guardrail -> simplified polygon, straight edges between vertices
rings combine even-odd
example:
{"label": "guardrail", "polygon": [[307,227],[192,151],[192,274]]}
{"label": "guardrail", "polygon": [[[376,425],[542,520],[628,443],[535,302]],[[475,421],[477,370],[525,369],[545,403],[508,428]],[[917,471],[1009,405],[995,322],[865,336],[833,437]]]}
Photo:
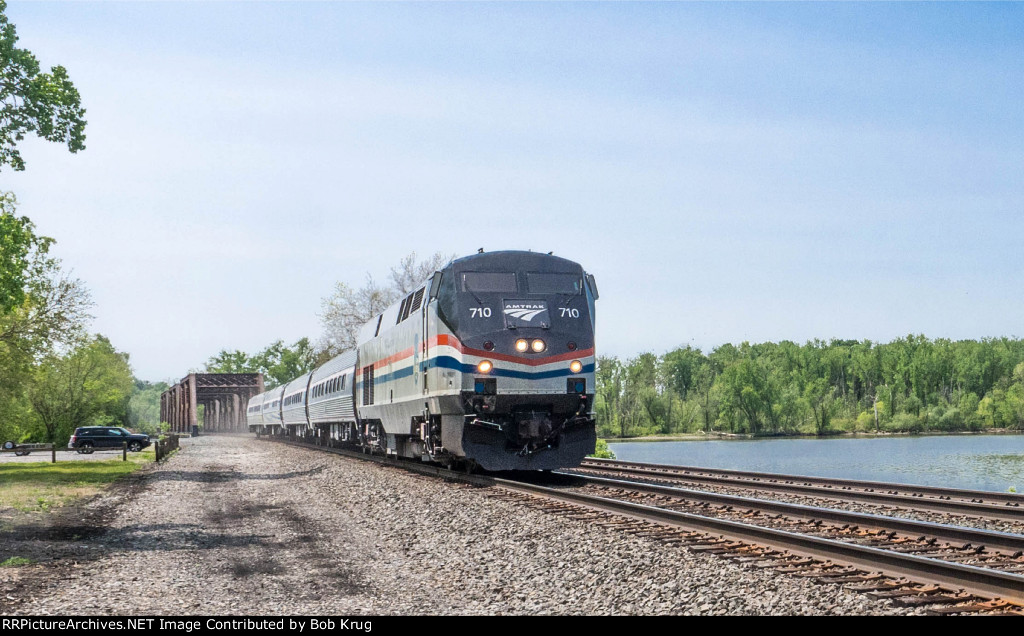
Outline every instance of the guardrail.
{"label": "guardrail", "polygon": [[[31,443],[33,444],[16,444],[11,447],[0,448],[0,454],[5,453],[12,453],[18,456],[28,455],[32,452],[39,451],[50,451],[51,459],[51,463],[56,463],[56,456],[58,449],[57,445],[49,444]],[[127,442],[123,442],[120,448],[114,447],[94,449],[93,452],[120,452],[122,455],[122,461],[127,461]],[[60,448],[60,452],[77,452],[77,449],[72,449]]]}
{"label": "guardrail", "polygon": [[18,456],[28,455],[31,451],[48,450],[51,452],[51,463],[56,463],[56,447],[52,444],[17,444],[10,447],[5,444],[3,448],[0,448],[0,453],[12,453]]}
{"label": "guardrail", "polygon": [[156,456],[156,461],[161,461],[174,451],[179,449],[179,436],[172,434],[158,440],[154,444]]}

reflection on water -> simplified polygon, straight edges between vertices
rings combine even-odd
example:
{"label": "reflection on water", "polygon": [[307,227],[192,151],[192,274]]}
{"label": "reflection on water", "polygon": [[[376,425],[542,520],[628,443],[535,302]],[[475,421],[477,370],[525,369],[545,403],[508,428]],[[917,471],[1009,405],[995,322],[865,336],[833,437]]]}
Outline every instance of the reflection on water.
{"label": "reflection on water", "polygon": [[869,480],[899,482],[1005,492],[1011,488],[1024,493],[1024,435],[951,435],[935,436],[860,438],[731,440],[660,442],[617,442],[608,444],[618,457],[623,460]]}

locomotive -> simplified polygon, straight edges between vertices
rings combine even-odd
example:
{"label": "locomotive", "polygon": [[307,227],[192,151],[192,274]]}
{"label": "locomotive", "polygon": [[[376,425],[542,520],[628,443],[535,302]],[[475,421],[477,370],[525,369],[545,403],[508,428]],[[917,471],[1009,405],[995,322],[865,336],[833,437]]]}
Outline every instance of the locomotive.
{"label": "locomotive", "polygon": [[452,261],[417,288],[365,324],[358,334],[356,349],[343,353],[311,372],[249,400],[246,419],[252,433],[306,438],[330,446],[344,446],[471,469],[478,467],[488,470],[546,470],[575,466],[596,447],[596,431],[593,413],[595,375],[594,320],[598,294],[594,278],[575,262],[548,254],[518,251],[482,252]]}

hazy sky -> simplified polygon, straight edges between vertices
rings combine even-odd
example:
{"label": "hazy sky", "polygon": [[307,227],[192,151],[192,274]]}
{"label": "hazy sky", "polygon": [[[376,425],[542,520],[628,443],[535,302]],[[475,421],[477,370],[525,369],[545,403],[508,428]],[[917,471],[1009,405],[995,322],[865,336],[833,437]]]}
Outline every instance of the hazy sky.
{"label": "hazy sky", "polygon": [[94,328],[128,353],[139,378],[179,378],[224,347],[254,351],[275,340],[320,335],[319,304],[338,279],[360,285],[368,272],[381,279],[408,252],[470,254],[478,248],[547,250],[578,261],[598,278],[598,352],[626,356],[689,343],[707,349],[729,342],[843,337],[884,341],[913,332],[940,338],[1024,335],[1024,4],[501,3],[385,4],[319,3],[10,3],[7,14],[44,67],[62,63],[81,92],[88,119],[86,150],[74,156],[55,144],[25,141],[26,172],[0,172],[0,189],[13,190],[41,233],[57,238],[56,254],[89,286],[96,302]]}

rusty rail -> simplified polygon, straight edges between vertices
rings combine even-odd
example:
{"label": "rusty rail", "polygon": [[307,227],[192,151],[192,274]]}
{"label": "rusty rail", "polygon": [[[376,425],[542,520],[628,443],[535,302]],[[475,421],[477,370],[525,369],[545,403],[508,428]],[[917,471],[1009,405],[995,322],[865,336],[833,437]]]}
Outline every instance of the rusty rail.
{"label": "rusty rail", "polygon": [[1016,494],[855,480],[814,477],[632,462],[587,458],[578,469],[626,474],[646,478],[716,485],[834,499],[878,503],[906,508],[1014,521],[1024,521],[1024,495]]}

